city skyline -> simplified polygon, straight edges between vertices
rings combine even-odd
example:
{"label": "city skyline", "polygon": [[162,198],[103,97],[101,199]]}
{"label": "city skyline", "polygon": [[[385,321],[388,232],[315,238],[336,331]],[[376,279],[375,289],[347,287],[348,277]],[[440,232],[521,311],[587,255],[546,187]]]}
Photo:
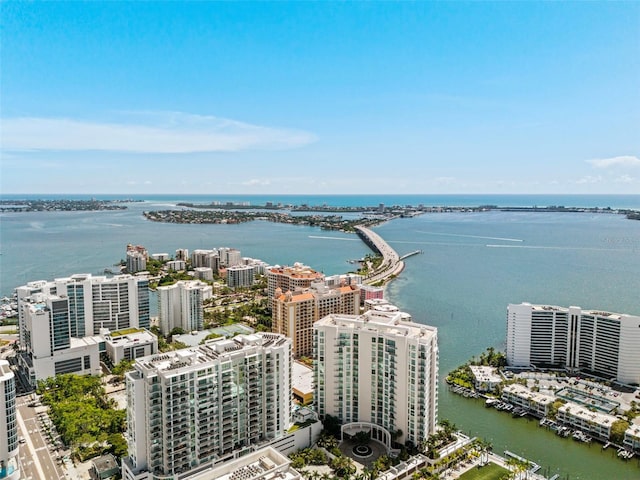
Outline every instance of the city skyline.
{"label": "city skyline", "polygon": [[489,3],[374,3],[62,2],[2,4],[2,159],[0,191],[4,193],[215,193],[219,194],[452,193],[635,193],[640,191],[640,59],[637,32],[640,4],[629,2],[552,3],[545,2]]}

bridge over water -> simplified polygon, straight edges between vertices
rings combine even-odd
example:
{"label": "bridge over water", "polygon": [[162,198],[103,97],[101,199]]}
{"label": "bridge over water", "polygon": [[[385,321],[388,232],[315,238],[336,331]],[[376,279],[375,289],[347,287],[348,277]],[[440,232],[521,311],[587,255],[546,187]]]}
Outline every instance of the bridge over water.
{"label": "bridge over water", "polygon": [[401,258],[395,250],[391,248],[388,244],[380,235],[365,227],[357,226],[355,228],[358,235],[372,250],[383,257],[383,261],[373,273],[365,277],[364,282],[368,284],[372,284],[389,279],[391,277],[399,274],[404,268],[403,258],[419,253],[421,251],[412,252],[406,255]]}

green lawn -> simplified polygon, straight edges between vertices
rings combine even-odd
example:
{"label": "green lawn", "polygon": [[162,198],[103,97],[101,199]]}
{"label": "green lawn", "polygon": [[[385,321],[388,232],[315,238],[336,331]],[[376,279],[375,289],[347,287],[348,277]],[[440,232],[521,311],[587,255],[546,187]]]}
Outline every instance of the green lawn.
{"label": "green lawn", "polygon": [[459,477],[460,480],[498,480],[510,472],[503,468],[498,465],[493,463],[490,463],[478,469],[477,467],[474,467],[470,470]]}

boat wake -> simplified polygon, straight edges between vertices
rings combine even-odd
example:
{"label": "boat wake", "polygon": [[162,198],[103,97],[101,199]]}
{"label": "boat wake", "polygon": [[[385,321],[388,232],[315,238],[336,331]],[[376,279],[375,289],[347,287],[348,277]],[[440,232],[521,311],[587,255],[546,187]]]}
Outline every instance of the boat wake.
{"label": "boat wake", "polygon": [[339,237],[323,236],[319,236],[309,235],[308,238],[319,239],[337,240],[352,241],[361,241],[357,238],[345,238]]}
{"label": "boat wake", "polygon": [[434,232],[421,231],[417,231],[417,233],[421,233],[430,235],[451,236],[455,237],[472,238],[492,240],[496,240],[514,242],[522,242],[525,240],[521,239],[497,237],[482,236],[463,234],[446,233]]}

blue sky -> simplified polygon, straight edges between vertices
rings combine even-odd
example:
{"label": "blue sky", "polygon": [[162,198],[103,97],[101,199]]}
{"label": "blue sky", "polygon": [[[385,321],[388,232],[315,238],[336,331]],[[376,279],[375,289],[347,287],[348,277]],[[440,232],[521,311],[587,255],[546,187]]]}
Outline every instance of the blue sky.
{"label": "blue sky", "polygon": [[317,193],[640,193],[640,2],[258,2],[193,2],[2,2],[1,98],[2,156],[0,186],[3,193]]}

